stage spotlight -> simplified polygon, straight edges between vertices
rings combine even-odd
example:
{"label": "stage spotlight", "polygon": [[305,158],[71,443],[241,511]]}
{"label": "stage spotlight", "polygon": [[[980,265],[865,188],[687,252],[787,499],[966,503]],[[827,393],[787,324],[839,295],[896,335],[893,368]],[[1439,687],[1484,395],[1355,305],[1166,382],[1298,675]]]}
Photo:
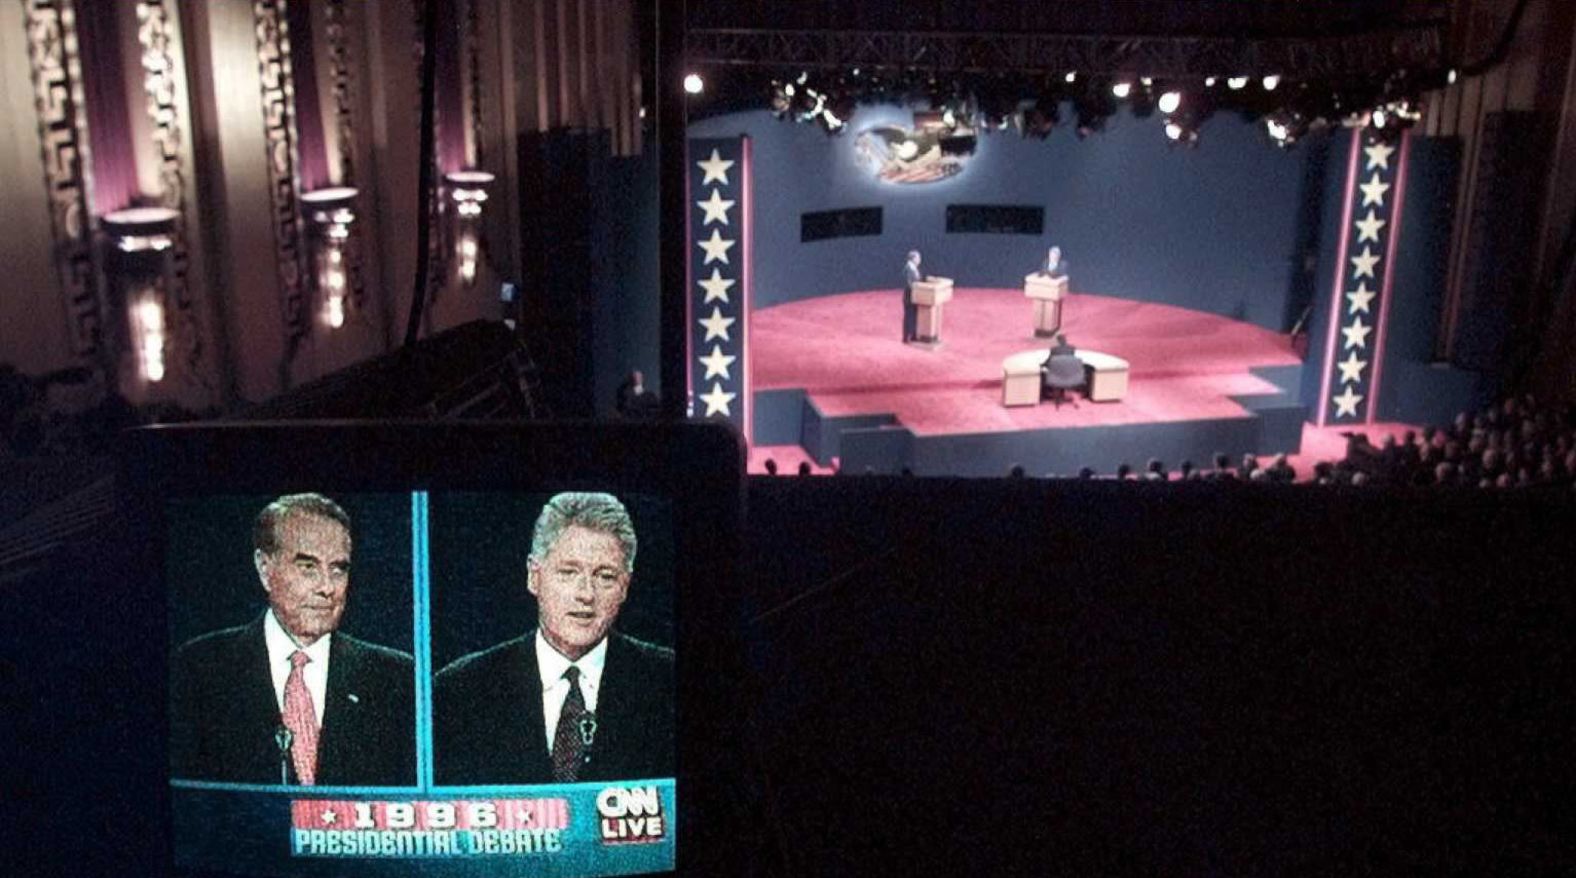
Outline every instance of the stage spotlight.
{"label": "stage spotlight", "polygon": [[1189,120],[1179,120],[1168,121],[1165,126],[1165,133],[1168,140],[1172,145],[1178,145],[1188,147],[1196,147],[1199,137],[1198,130],[1195,123]]}
{"label": "stage spotlight", "polygon": [[1249,78],[1245,76],[1235,76],[1228,78],[1227,83],[1228,87],[1232,90],[1240,90],[1246,86]]}
{"label": "stage spotlight", "polygon": [[1153,78],[1145,76],[1140,78],[1140,82],[1143,86],[1147,88],[1153,86]]}
{"label": "stage spotlight", "polygon": [[1262,85],[1265,91],[1274,91],[1280,83],[1281,79],[1280,75],[1267,75],[1262,80]]}
{"label": "stage spotlight", "polygon": [[1387,120],[1385,111],[1382,108],[1374,110],[1371,117],[1372,124],[1375,128],[1382,129],[1384,128]]}
{"label": "stage spotlight", "polygon": [[771,110],[774,116],[780,119],[792,109],[792,84],[786,85],[773,81],[770,102]]}
{"label": "stage spotlight", "polygon": [[1112,95],[1118,99],[1126,99],[1132,91],[1132,85],[1130,82],[1122,81],[1114,84],[1111,89]]}
{"label": "stage spotlight", "polygon": [[695,95],[701,94],[704,89],[704,82],[701,76],[695,73],[690,73],[684,77],[683,84],[684,89],[688,94]]}
{"label": "stage spotlight", "polygon": [[1265,118],[1266,129],[1272,141],[1279,147],[1288,148],[1294,145],[1309,129],[1308,121],[1296,112],[1281,110]]}
{"label": "stage spotlight", "polygon": [[840,131],[852,117],[857,108],[857,104],[852,94],[845,91],[840,91],[829,99],[822,113],[822,118],[828,129],[829,133]]}
{"label": "stage spotlight", "polygon": [[1447,84],[1453,84],[1457,81],[1458,75],[1457,71],[1454,68],[1448,71],[1446,79]]}
{"label": "stage spotlight", "polygon": [[1208,88],[1213,88],[1217,83],[1217,77],[1213,76],[1208,76],[1204,81],[1205,86]]}
{"label": "stage spotlight", "polygon": [[1069,71],[1065,76],[1064,79],[1065,82],[1070,84],[1075,82],[1077,78],[1076,72]]}
{"label": "stage spotlight", "polygon": [[1179,108],[1181,104],[1182,97],[1180,92],[1175,90],[1165,92],[1159,99],[1157,105],[1161,112],[1169,115],[1176,112]]}

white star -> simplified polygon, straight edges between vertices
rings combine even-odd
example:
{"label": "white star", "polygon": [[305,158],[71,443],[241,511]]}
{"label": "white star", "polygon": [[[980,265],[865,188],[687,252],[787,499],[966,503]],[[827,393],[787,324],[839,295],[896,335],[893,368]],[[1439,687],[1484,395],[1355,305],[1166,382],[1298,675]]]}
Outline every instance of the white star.
{"label": "white star", "polygon": [[727,174],[728,169],[732,167],[735,162],[731,160],[722,160],[718,150],[713,149],[708,160],[695,163],[706,172],[701,185],[719,182],[723,185],[729,185]]}
{"label": "white star", "polygon": [[720,261],[725,264],[729,263],[727,252],[734,245],[735,240],[721,238],[719,231],[713,228],[710,239],[696,242],[706,253],[703,265],[708,264],[715,260]]}
{"label": "white star", "polygon": [[1357,289],[1346,292],[1347,297],[1350,301],[1348,314],[1355,314],[1359,312],[1371,313],[1369,306],[1371,301],[1377,294],[1367,288],[1365,283],[1360,282]]}
{"label": "white star", "polygon": [[730,366],[736,360],[736,356],[723,354],[719,346],[714,344],[709,355],[699,358],[699,362],[706,366],[706,371],[703,380],[715,377],[720,377],[725,380],[731,380]]}
{"label": "white star", "polygon": [[731,417],[731,403],[737,394],[722,391],[720,383],[714,383],[711,390],[699,398],[707,405],[705,415],[709,417],[716,414],[720,414]]}
{"label": "white star", "polygon": [[1384,202],[1384,196],[1391,184],[1382,182],[1379,174],[1375,172],[1367,183],[1362,184],[1358,187],[1364,192],[1363,206],[1376,205],[1382,207]]}
{"label": "white star", "polygon": [[703,225],[715,222],[725,225],[730,224],[726,212],[733,207],[736,201],[721,199],[720,190],[714,188],[711,191],[709,200],[695,202],[697,206],[704,210],[706,215],[703,221]]}
{"label": "white star", "polygon": [[1341,384],[1361,382],[1362,378],[1362,373],[1368,363],[1364,360],[1359,359],[1356,351],[1352,351],[1346,360],[1336,363],[1341,372]]}
{"label": "white star", "polygon": [[697,281],[706,293],[703,304],[710,303],[715,299],[719,299],[725,303],[729,303],[728,292],[729,288],[735,283],[735,279],[726,279],[721,277],[719,269],[714,267],[710,278]]}
{"label": "white star", "polygon": [[1372,170],[1378,168],[1389,169],[1388,161],[1395,147],[1380,143],[1376,143],[1364,148],[1368,158],[1366,169]]}
{"label": "white star", "polygon": [[1337,408],[1336,417],[1349,416],[1356,416],[1356,406],[1364,399],[1363,395],[1354,393],[1352,387],[1346,387],[1341,394],[1331,398]]}
{"label": "white star", "polygon": [[325,825],[333,825],[337,819],[337,814],[331,809],[325,809],[322,813],[322,819]]}
{"label": "white star", "polygon": [[1371,208],[1365,218],[1355,223],[1360,233],[1358,243],[1370,240],[1377,244],[1379,240],[1379,233],[1387,223],[1387,221],[1378,219]]}
{"label": "white star", "polygon": [[1365,348],[1368,333],[1372,331],[1372,327],[1365,325],[1360,317],[1356,317],[1350,326],[1342,327],[1341,331],[1345,336],[1345,348]]}
{"label": "white star", "polygon": [[1354,278],[1375,277],[1374,269],[1381,257],[1372,253],[1370,248],[1365,246],[1361,255],[1351,258],[1354,268]]}
{"label": "white star", "polygon": [[720,338],[724,340],[731,340],[729,334],[728,327],[734,323],[736,318],[724,317],[718,307],[714,306],[709,317],[697,321],[707,329],[704,341],[710,341],[715,338]]}

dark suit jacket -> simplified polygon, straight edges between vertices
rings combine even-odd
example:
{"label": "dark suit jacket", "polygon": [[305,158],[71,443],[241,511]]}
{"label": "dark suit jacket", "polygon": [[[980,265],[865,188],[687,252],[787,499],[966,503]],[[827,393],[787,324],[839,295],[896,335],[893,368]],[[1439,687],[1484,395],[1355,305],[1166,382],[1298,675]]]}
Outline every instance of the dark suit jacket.
{"label": "dark suit jacket", "polygon": [[[275,735],[282,721],[269,671],[262,616],[251,624],[213,632],[190,641],[177,651],[172,664],[171,707],[171,770],[174,778],[247,783],[279,783],[281,758]],[[339,631],[332,638],[316,780],[317,785],[411,786],[416,783],[414,749],[414,665],[409,654],[357,640]]]}
{"label": "dark suit jacket", "polygon": [[[437,674],[434,692],[434,780],[445,785],[553,783],[542,708],[542,691],[533,630],[526,635],[459,659]],[[675,755],[674,656],[671,650],[611,632],[598,698],[597,728],[589,762],[580,772],[579,781],[673,777]]]}
{"label": "dark suit jacket", "polygon": [[911,263],[905,262],[904,269],[904,295],[903,300],[905,305],[912,304],[912,285],[924,279],[921,271]]}

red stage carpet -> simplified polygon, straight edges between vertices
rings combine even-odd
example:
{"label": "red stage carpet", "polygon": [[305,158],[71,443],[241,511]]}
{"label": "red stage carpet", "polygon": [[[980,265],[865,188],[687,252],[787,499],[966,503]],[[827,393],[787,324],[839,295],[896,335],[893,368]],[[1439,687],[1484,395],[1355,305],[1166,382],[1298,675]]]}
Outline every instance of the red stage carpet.
{"label": "red stage carpet", "polygon": [[[825,417],[890,414],[919,436],[1169,423],[1252,417],[1231,396],[1277,393],[1283,389],[1251,373],[1252,368],[1298,366],[1286,336],[1231,319],[1170,306],[1090,294],[1071,294],[1066,301],[1062,330],[1074,345],[1122,357],[1131,363],[1129,390],[1123,401],[1106,403],[1080,402],[1077,408],[1050,406],[1006,408],[1001,405],[1001,359],[1014,352],[1050,346],[1032,335],[1030,302],[1017,290],[966,288],[947,307],[941,347],[933,352],[899,343],[901,300],[895,289],[823,297],[760,309],[751,315],[750,336],[754,390],[803,388]],[[1303,479],[1311,475],[1312,462],[1342,457],[1347,427],[1319,429],[1304,427],[1302,452],[1292,458]],[[752,448],[749,471],[760,473],[768,456],[787,474],[808,457],[801,447],[778,445]],[[1381,424],[1365,428],[1377,443],[1384,434],[1406,430],[1406,425]]]}
{"label": "red stage carpet", "polygon": [[1073,345],[1126,358],[1132,366],[1127,398],[1109,403],[1080,402],[1079,408],[1042,406],[1007,409],[1001,405],[1001,360],[1011,353],[1050,344],[1032,337],[1032,305],[1019,290],[960,288],[944,313],[943,345],[934,352],[902,344],[900,292],[889,290],[827,296],[760,309],[751,314],[750,337],[754,389],[804,388],[822,413],[829,416],[888,412],[917,435],[991,432],[1078,426],[1105,426],[1247,416],[1231,395],[1276,393],[1280,388],[1249,373],[1250,367],[1298,365],[1286,337],[1244,322],[1170,306],[1088,294],[1070,294],[1065,301],[1063,330]]}

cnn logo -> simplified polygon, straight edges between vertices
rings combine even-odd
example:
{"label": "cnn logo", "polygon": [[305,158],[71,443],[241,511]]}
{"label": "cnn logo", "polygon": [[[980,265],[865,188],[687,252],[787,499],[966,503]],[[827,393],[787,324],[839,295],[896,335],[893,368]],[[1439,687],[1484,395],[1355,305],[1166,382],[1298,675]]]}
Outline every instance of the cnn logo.
{"label": "cnn logo", "polygon": [[597,794],[596,804],[599,817],[599,832],[603,843],[641,843],[657,841],[665,837],[665,822],[660,794],[655,786],[638,787],[607,787]]}

